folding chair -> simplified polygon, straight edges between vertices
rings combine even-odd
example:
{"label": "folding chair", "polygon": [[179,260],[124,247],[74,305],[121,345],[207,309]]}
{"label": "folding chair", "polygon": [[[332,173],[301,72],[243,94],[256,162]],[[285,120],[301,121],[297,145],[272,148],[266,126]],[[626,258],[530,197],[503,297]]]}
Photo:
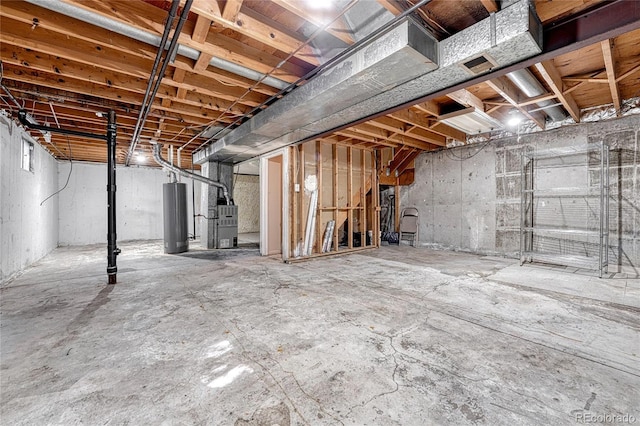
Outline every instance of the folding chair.
{"label": "folding chair", "polygon": [[418,213],[418,209],[414,207],[407,207],[402,210],[400,220],[400,224],[399,228],[400,232],[399,241],[406,240],[411,241],[411,245],[415,248],[418,242],[418,230],[419,226]]}

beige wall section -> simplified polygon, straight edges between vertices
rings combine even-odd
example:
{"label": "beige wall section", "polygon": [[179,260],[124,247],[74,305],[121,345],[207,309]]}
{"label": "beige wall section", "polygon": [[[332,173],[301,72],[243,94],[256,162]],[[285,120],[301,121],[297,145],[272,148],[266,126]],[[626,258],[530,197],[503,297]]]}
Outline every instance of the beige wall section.
{"label": "beige wall section", "polygon": [[259,176],[255,175],[236,175],[235,180],[233,194],[235,204],[238,205],[238,233],[250,233],[259,232],[260,228],[260,204],[260,187]]}
{"label": "beige wall section", "polygon": [[267,254],[269,255],[282,253],[282,232],[283,184],[282,155],[268,159],[268,198],[267,215],[268,219],[267,240]]}

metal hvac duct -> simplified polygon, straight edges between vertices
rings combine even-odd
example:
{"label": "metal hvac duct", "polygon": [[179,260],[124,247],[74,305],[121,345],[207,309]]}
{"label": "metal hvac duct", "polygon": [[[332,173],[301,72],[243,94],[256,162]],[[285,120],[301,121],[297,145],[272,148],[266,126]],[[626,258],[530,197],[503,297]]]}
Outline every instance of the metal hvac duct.
{"label": "metal hvac duct", "polygon": [[[526,95],[531,98],[542,95],[547,92],[544,88],[531,72],[526,68],[506,74],[506,76]],[[546,100],[536,103],[540,108],[555,121],[561,121],[565,119],[566,115],[563,109],[559,107],[551,100]]]}
{"label": "metal hvac duct", "polygon": [[232,205],[227,186],[219,182],[217,182],[203,176],[196,174],[175,166],[165,160],[161,155],[162,144],[156,142],[153,149],[153,159],[160,165],[175,173],[179,174],[186,177],[194,179],[206,184],[222,189],[225,200],[228,205]]}
{"label": "metal hvac duct", "polygon": [[210,160],[238,163],[262,154],[309,138],[455,85],[492,70],[510,65],[540,53],[542,49],[542,26],[528,0],[520,0],[466,29],[433,45],[433,40],[422,27],[409,20],[402,21],[381,36],[364,44],[358,49],[250,119],[221,139],[194,154],[194,161],[200,164]]}
{"label": "metal hvac duct", "polygon": [[[134,27],[114,19],[111,19],[83,8],[62,1],[40,0],[25,0],[28,2],[38,6],[82,21],[156,47],[160,46],[161,42],[161,37],[149,32]],[[262,83],[281,90],[289,86],[289,83],[274,77],[268,76],[265,78],[263,74],[226,60],[214,57],[210,60],[209,65],[213,66],[255,81],[259,81],[263,78]],[[201,52],[193,48],[179,44],[178,43],[177,54],[195,60],[199,58]]]}
{"label": "metal hvac duct", "polygon": [[[265,110],[258,114],[217,142],[228,147],[229,152],[243,151],[248,147],[257,147],[265,143],[304,128],[338,111],[347,109],[381,92],[385,92],[438,67],[438,56],[437,41],[420,25],[409,17],[405,17],[380,34],[347,55],[334,65],[324,70]],[[244,159],[252,158],[257,153],[253,153]]]}

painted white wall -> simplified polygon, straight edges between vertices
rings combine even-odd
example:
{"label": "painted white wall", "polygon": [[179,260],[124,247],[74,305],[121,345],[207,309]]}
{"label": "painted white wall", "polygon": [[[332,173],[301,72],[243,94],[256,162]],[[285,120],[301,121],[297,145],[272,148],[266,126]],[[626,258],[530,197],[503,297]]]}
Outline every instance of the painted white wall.
{"label": "painted white wall", "polygon": [[[16,273],[38,260],[58,246],[58,197],[53,197],[40,206],[41,201],[58,189],[58,181],[57,177],[58,165],[54,158],[25,132],[7,117],[0,115],[0,284]],[[34,142],[34,172],[21,169],[22,149],[22,137]]]}
{"label": "painted white wall", "polygon": [[[106,243],[107,235],[107,221],[106,164],[79,163],[75,161],[67,189],[60,194],[59,245],[78,245],[98,243]],[[162,184],[169,181],[166,173],[157,168],[132,166],[128,167],[118,166],[116,170],[117,195],[116,193],[117,237],[118,241],[132,240],[163,239],[163,219]],[[189,233],[193,234],[192,208],[191,195],[192,191],[190,179],[181,179],[187,186],[187,202],[189,222]],[[60,162],[58,178],[61,186],[65,184],[70,169],[70,163]],[[200,184],[196,182],[196,204],[200,199]]]}

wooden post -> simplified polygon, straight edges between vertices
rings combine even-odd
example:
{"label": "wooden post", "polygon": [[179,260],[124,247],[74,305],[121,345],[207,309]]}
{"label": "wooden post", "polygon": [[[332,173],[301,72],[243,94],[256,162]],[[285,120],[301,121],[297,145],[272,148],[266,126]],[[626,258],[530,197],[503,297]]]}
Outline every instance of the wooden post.
{"label": "wooden post", "polygon": [[291,215],[290,216],[290,250],[289,257],[293,257],[293,253],[296,247],[298,238],[298,229],[297,225],[298,219],[298,203],[299,205],[298,195],[295,191],[295,187],[299,182],[299,177],[296,173],[298,158],[298,147],[292,146],[289,151],[290,163],[290,183],[289,187]]}
{"label": "wooden post", "polygon": [[337,145],[332,143],[332,157],[333,185],[333,208],[334,206],[333,214],[333,218],[336,222],[336,226],[334,228],[333,238],[335,251],[337,251],[339,242],[338,237],[338,158]]}
{"label": "wooden post", "polygon": [[[379,175],[378,170],[374,170],[373,176],[372,187],[373,193],[374,191],[376,203],[375,201],[374,214],[375,224],[373,228],[372,244],[376,247],[380,247],[380,200],[379,179]],[[371,155],[376,155],[375,150]]]}
{"label": "wooden post", "polygon": [[[299,202],[299,210],[298,217],[300,218],[298,226],[299,228],[299,238],[302,239],[302,236],[305,235],[305,230],[304,228],[305,224],[303,218],[304,218],[305,206],[304,190],[305,172],[305,152],[304,143],[299,146],[300,161],[299,162],[299,176],[300,190],[297,195]],[[296,240],[296,247],[298,243]]]}
{"label": "wooden post", "polygon": [[[361,182],[362,180],[361,189],[362,218],[361,219],[363,232],[367,232],[367,217],[368,213],[367,208],[366,193],[367,195],[366,183],[367,179],[366,174],[366,152],[363,148],[361,151],[360,149],[361,161]],[[366,238],[365,238],[362,245],[363,247],[367,245],[366,242]]]}
{"label": "wooden post", "polygon": [[322,171],[323,167],[322,160],[322,141],[318,140],[316,142],[316,157],[317,161],[316,165],[317,175],[317,187],[318,193],[317,197],[316,236],[315,241],[317,249],[317,253],[321,253],[322,235],[323,230],[321,224],[322,226],[322,218],[323,196],[322,198],[323,185],[324,183],[322,178],[323,174]]}
{"label": "wooden post", "polygon": [[[354,225],[354,221],[352,197],[353,173],[352,151],[352,147],[348,145],[347,150],[347,203],[346,207],[348,208],[348,231],[349,229],[348,238],[348,248],[351,249],[353,248],[353,233],[355,230]],[[361,242],[364,241],[365,235],[363,230],[361,230]]]}
{"label": "wooden post", "polygon": [[395,223],[395,232],[399,232],[400,228],[400,187],[399,185],[395,185],[394,190],[394,205],[395,219],[394,217]]}

